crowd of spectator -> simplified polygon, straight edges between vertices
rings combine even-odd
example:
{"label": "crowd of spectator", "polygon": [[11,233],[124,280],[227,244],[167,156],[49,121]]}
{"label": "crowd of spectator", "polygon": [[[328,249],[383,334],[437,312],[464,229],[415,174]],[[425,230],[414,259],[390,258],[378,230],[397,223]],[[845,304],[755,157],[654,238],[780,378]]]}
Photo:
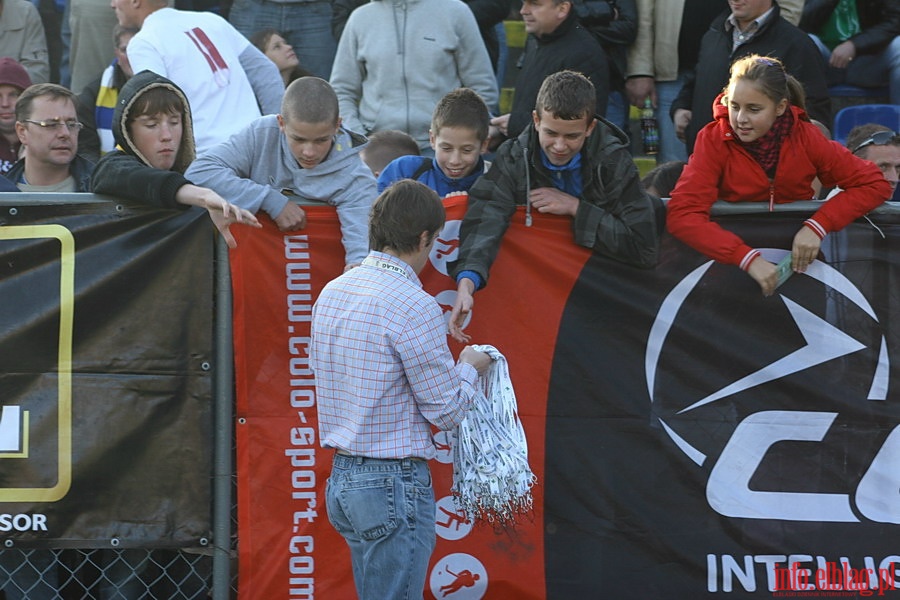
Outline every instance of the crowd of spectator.
{"label": "crowd of spectator", "polygon": [[[20,191],[90,192],[93,165],[121,148],[121,134],[133,124],[114,122],[128,80],[146,71],[162,78],[184,95],[191,127],[180,132],[192,149],[189,160],[181,143],[173,146],[184,185],[206,184],[223,199],[253,213],[262,209],[286,232],[306,226],[298,198],[337,205],[344,229],[348,269],[365,253],[365,215],[376,195],[399,178],[419,179],[443,195],[468,193],[471,215],[517,206],[573,216],[576,242],[616,256],[625,251],[620,233],[628,193],[670,195],[694,149],[699,132],[727,111],[728,96],[722,96],[734,64],[749,55],[776,60],[803,90],[798,119],[816,124],[827,137],[833,114],[827,86],[842,83],[889,89],[890,103],[900,103],[900,8],[895,1],[819,0],[525,0],[519,5],[507,0],[370,0],[205,0],[0,0],[0,157],[0,172]],[[654,107],[658,121],[660,174],[642,184],[631,162],[627,106]],[[583,124],[580,113],[543,114],[537,96],[545,81],[561,72],[579,73],[590,81],[594,103]],[[527,37],[515,68],[506,76],[499,24],[520,17]],[[512,101],[500,115],[498,81],[514,80]],[[473,291],[486,284],[486,266],[465,273]],[[646,204],[660,231],[665,213]],[[630,255],[626,260],[650,267],[649,256]],[[817,195],[826,176],[814,177],[810,197]],[[893,184],[897,178],[895,166],[881,169]],[[546,188],[576,200],[551,200]],[[521,173],[523,156],[535,171]],[[588,174],[600,164],[596,180]],[[300,111],[297,101],[312,103]]]}
{"label": "crowd of spectator", "polygon": [[[709,206],[716,200],[785,202],[828,196],[821,210],[803,224],[793,243],[793,268],[802,272],[817,255],[821,238],[891,197],[900,169],[900,136],[889,128],[867,125],[851,132],[846,148],[826,139],[833,114],[827,86],[841,83],[888,90],[889,102],[900,105],[900,4],[893,0],[525,0],[233,0],[0,0],[0,191],[103,193],[166,208],[203,207],[231,247],[230,224],[257,226],[260,209],[284,232],[307,227],[300,199],[334,205],[340,219],[347,271],[362,264],[369,250],[368,217],[377,195],[401,179],[416,179],[443,196],[464,194],[468,199],[457,260],[448,265],[458,287],[449,333],[463,343],[475,292],[483,288],[513,212],[524,204],[527,225],[535,212],[571,217],[574,243],[638,268],[655,267],[659,236],[664,228],[708,256],[744,268],[768,295],[776,283],[775,269],[757,251],[709,220]],[[641,181],[627,133],[629,106],[654,107],[659,126],[658,168]],[[507,78],[502,21],[521,17],[527,37],[520,57]],[[509,112],[499,111],[499,83],[515,81]],[[672,196],[668,211],[658,199]]]}

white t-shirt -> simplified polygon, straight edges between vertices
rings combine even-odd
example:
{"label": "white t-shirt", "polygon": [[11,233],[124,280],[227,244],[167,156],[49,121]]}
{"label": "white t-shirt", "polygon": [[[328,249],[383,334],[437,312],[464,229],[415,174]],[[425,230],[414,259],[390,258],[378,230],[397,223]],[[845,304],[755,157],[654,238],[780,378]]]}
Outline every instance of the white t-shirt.
{"label": "white t-shirt", "polygon": [[149,70],[169,78],[184,91],[190,103],[193,120],[193,128],[198,154],[223,141],[261,115],[255,94],[239,60],[241,53],[250,45],[249,41],[226,21],[217,15],[206,12],[181,11],[170,8],[164,8],[153,12],[145,19],[139,32],[128,43],[128,57],[134,72]]}

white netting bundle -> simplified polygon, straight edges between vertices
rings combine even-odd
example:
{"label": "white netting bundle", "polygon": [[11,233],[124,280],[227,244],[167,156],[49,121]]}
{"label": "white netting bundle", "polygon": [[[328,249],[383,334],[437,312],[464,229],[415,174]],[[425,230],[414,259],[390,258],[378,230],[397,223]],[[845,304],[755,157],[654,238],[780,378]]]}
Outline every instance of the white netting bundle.
{"label": "white netting bundle", "polygon": [[473,347],[490,355],[493,361],[487,373],[479,379],[480,389],[472,409],[456,429],[453,447],[453,460],[454,466],[452,491],[458,506],[470,519],[491,522],[502,526],[514,523],[518,515],[530,512],[533,507],[531,488],[536,481],[528,462],[527,440],[517,413],[517,404],[505,357],[494,346],[482,345]]}

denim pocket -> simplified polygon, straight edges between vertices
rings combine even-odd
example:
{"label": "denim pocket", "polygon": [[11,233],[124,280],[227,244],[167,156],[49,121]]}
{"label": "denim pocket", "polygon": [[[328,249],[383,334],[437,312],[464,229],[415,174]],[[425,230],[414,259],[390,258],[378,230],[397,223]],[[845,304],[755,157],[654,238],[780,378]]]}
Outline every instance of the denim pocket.
{"label": "denim pocket", "polygon": [[381,476],[361,479],[347,478],[337,481],[330,481],[330,489],[326,493],[329,499],[337,503],[339,510],[334,515],[329,510],[329,518],[337,531],[342,534],[352,533],[364,540],[373,540],[386,536],[397,527],[396,510],[395,485],[394,478]]}

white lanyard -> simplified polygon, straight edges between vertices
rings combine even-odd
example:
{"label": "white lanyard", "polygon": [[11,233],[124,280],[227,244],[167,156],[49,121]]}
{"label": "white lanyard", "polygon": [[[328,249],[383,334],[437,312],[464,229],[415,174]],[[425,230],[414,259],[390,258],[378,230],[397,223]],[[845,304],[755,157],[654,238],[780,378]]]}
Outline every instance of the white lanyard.
{"label": "white lanyard", "polygon": [[514,525],[518,515],[530,512],[534,508],[531,488],[537,481],[529,466],[527,444],[523,427],[517,415],[517,405],[505,357],[494,346],[478,345],[472,348],[489,354],[493,360],[486,375],[479,378],[480,388],[470,411],[457,428],[453,448],[454,469],[452,491],[457,505],[473,520],[484,520],[501,525]]}
{"label": "white lanyard", "polygon": [[409,278],[407,271],[401,267],[395,264],[375,257],[370,255],[365,258],[362,262],[363,265],[375,267],[394,273],[398,274],[405,278]]}

